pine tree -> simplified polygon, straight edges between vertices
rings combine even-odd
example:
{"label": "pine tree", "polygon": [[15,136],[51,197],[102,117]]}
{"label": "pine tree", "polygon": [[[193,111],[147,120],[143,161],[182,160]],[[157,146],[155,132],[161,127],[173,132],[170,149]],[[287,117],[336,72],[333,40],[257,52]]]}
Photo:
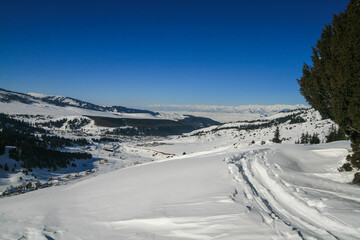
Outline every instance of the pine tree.
{"label": "pine tree", "polygon": [[281,143],[282,142],[280,138],[280,131],[278,126],[275,130],[274,137],[272,140],[274,143]]}
{"label": "pine tree", "polygon": [[350,159],[353,166],[360,168],[360,65],[360,0],[351,0],[345,12],[334,15],[332,23],[327,25],[322,32],[321,37],[313,49],[312,62],[312,66],[304,64],[303,71],[303,75],[298,81],[300,87],[300,91],[310,105],[323,114],[327,115],[331,119],[348,135],[352,143],[352,148],[354,153]]}
{"label": "pine tree", "polygon": [[346,139],[345,135],[341,130],[340,128],[336,128],[335,125],[332,125],[330,129],[329,128],[329,132],[328,135],[324,136],[326,137],[326,141],[327,143],[335,141],[344,140]]}
{"label": "pine tree", "polygon": [[4,166],[4,171],[9,171],[9,168],[6,162]]}
{"label": "pine tree", "polygon": [[319,134],[318,133],[314,133],[311,137],[309,141],[310,144],[319,144],[320,143]]}

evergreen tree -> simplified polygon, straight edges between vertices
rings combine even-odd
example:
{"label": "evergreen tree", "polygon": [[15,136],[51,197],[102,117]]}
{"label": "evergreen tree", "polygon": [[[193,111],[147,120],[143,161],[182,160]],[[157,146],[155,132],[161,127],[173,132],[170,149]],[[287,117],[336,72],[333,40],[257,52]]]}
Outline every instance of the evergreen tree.
{"label": "evergreen tree", "polygon": [[308,132],[305,133],[307,134],[303,133],[302,134],[300,138],[300,143],[303,144],[308,144],[310,140],[310,136]]}
{"label": "evergreen tree", "polygon": [[3,155],[5,152],[5,145],[1,144],[0,145],[0,155]]}
{"label": "evergreen tree", "polygon": [[298,80],[300,87],[300,91],[310,105],[323,114],[327,115],[331,119],[338,124],[341,129],[348,135],[352,143],[352,148],[354,153],[350,159],[353,166],[360,168],[360,65],[360,0],[351,0],[345,12],[334,15],[332,23],[327,25],[322,32],[321,38],[313,48],[312,63],[312,67],[304,63],[303,72],[303,76]]}
{"label": "evergreen tree", "polygon": [[302,133],[299,140],[295,141],[295,144],[319,144],[320,142],[319,134],[317,133],[312,134],[314,135],[310,135],[307,131],[306,133]]}
{"label": "evergreen tree", "polygon": [[333,125],[332,125],[329,131],[328,135],[324,136],[326,137],[326,141],[327,143],[335,141],[344,140],[346,139],[345,135],[341,130],[340,128],[337,128]]}
{"label": "evergreen tree", "polygon": [[272,140],[274,143],[281,143],[282,142],[280,138],[280,131],[278,126],[275,130],[274,137]]}
{"label": "evergreen tree", "polygon": [[311,136],[311,137],[309,141],[310,144],[319,144],[320,143],[319,134],[315,133]]}

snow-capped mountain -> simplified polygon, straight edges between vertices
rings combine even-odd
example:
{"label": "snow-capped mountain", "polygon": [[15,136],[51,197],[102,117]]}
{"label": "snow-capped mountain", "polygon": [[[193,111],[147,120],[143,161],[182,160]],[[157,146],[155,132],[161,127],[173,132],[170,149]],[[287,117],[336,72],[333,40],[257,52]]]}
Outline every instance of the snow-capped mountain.
{"label": "snow-capped mountain", "polygon": [[128,108],[120,106],[102,106],[83,101],[69,97],[57,96],[53,96],[36,93],[31,93],[27,94],[15,92],[3,89],[0,89],[0,102],[10,103],[13,102],[19,102],[27,104],[41,103],[45,103],[61,107],[73,107],[80,108],[88,110],[105,112],[128,113],[144,113],[149,114],[155,116],[159,114],[148,110],[143,110]]}
{"label": "snow-capped mountain", "polygon": [[48,130],[65,132],[74,131],[86,134],[113,133],[127,135],[169,135],[180,134],[198,129],[204,127],[208,127],[219,123],[208,118],[194,116],[175,113],[159,113],[147,110],[134,109],[118,106],[107,107],[98,105],[68,97],[56,96],[52,96],[36,93],[26,94],[0,89],[0,112],[9,115],[19,120],[28,122]]}

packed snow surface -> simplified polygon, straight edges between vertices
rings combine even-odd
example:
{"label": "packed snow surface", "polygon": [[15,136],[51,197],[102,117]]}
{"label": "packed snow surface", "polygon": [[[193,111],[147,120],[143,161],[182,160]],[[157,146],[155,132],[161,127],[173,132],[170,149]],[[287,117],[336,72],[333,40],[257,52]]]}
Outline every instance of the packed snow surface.
{"label": "packed snow surface", "polygon": [[256,145],[241,144],[235,145],[228,139],[221,147],[215,139],[216,144],[212,145],[210,139],[204,142],[193,136],[164,140],[157,144],[145,144],[123,143],[123,151],[136,154],[140,160],[153,156],[153,161],[131,167],[114,170],[110,168],[100,174],[91,175],[64,185],[39,190],[20,195],[0,199],[0,239],[193,239],[359,239],[360,233],[360,191],[358,186],[349,184],[352,175],[338,172],[337,167],[341,166],[350,148],[348,142],[342,141],[330,144],[312,145],[276,144]]}

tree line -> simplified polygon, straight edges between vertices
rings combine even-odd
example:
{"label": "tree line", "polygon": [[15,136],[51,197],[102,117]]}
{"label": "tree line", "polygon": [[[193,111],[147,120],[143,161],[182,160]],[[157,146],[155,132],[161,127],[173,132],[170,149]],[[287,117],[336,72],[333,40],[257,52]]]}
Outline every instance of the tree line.
{"label": "tree line", "polygon": [[67,152],[56,150],[58,148],[62,148],[66,146],[86,145],[90,143],[85,139],[69,139],[57,136],[43,135],[36,135],[40,132],[44,134],[44,130],[33,127],[27,123],[13,119],[5,115],[0,115],[0,125],[1,129],[0,134],[0,154],[4,154],[5,150],[5,146],[12,146],[16,147],[9,150],[9,157],[17,161],[22,161],[21,167],[29,169],[38,167],[41,168],[48,168],[54,170],[61,168],[66,168],[69,164],[76,159],[91,159],[93,155],[83,152]]}

